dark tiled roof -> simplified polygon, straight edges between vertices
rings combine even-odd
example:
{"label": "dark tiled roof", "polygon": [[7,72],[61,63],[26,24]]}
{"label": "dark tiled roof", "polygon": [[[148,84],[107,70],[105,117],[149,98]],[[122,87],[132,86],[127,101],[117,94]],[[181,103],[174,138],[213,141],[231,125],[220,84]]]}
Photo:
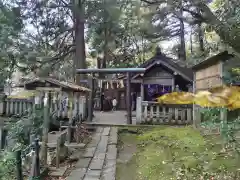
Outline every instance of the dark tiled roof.
{"label": "dark tiled roof", "polygon": [[[186,76],[189,80],[193,81],[193,73],[192,69],[185,66],[182,66],[180,65],[176,62],[173,61],[175,60],[163,54],[158,52],[155,56],[146,61],[138,67],[141,68],[146,68],[146,69],[153,64],[160,61],[161,62],[165,62],[168,66],[170,68],[178,70],[182,75]],[[119,79],[123,79],[127,77],[124,75],[123,75],[119,77]],[[136,76],[136,74],[132,74],[132,78],[134,76]]]}
{"label": "dark tiled roof", "polygon": [[60,81],[59,80],[48,77],[49,78],[35,78],[31,80],[24,83],[24,84],[28,84],[33,83],[39,81],[43,81],[51,83],[67,89],[70,89],[76,91],[81,91],[86,92],[91,91],[91,90],[85,87],[80,86],[70,82]]}
{"label": "dark tiled roof", "polygon": [[168,64],[169,67],[171,68],[171,67],[177,70],[190,79],[193,80],[193,73],[192,69],[184,66],[179,65],[177,62],[174,62],[174,59],[171,58],[166,56],[167,55],[162,54],[158,54],[156,55],[139,66],[141,68],[146,68],[152,64],[158,61],[162,61]]}
{"label": "dark tiled roof", "polygon": [[210,57],[211,58],[208,58],[197,64],[196,64],[193,66],[192,67],[193,70],[197,70],[202,69],[211,65],[215,64],[220,61],[225,61],[235,56],[233,54],[229,54],[228,51],[223,51],[225,52],[222,52]]}

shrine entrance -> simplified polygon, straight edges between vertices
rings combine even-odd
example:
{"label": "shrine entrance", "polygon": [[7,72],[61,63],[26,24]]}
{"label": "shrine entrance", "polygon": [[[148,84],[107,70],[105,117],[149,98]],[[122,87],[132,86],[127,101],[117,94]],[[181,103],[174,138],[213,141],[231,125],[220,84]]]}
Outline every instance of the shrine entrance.
{"label": "shrine entrance", "polygon": [[[121,118],[127,119],[127,124],[132,124],[132,105],[131,86],[131,75],[134,74],[139,73],[143,73],[145,72],[145,68],[106,68],[102,69],[78,69],[77,68],[76,73],[81,74],[89,74],[91,75],[89,79],[89,87],[91,90],[88,100],[88,123],[93,121],[93,117],[100,114],[95,112],[93,116],[94,102],[94,89],[95,91],[94,84],[95,86],[94,79],[97,79],[95,75],[104,74],[126,74],[126,94],[125,99],[127,108],[127,114],[125,118],[125,113],[121,112],[117,112],[119,113],[117,114],[112,115],[108,113],[104,115],[106,116],[105,118],[103,114],[102,117],[108,120],[111,119],[112,121],[110,122],[114,122],[114,118],[115,120],[119,119],[123,119]],[[102,91],[101,93],[100,91],[100,97],[101,95]]]}
{"label": "shrine entrance", "polygon": [[144,87],[144,91],[145,97],[144,95],[145,99],[143,100],[148,101],[156,101],[156,98],[165,94],[168,93],[172,92],[172,86],[166,86],[158,84],[145,84]]}
{"label": "shrine entrance", "polygon": [[123,80],[119,80],[116,78],[112,80],[112,79],[105,80],[96,78],[94,79],[96,80],[94,84],[95,85],[94,104],[94,110],[97,111],[102,111],[106,112],[108,111],[112,111],[113,106],[112,105],[112,101],[114,97],[117,101],[117,106],[116,110],[126,110],[126,98],[125,93],[126,95],[126,88],[125,90],[126,85]]}

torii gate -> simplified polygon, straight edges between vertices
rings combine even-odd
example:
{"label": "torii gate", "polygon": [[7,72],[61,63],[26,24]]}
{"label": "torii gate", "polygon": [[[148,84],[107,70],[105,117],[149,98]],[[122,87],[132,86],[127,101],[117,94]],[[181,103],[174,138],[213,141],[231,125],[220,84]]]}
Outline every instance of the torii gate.
{"label": "torii gate", "polygon": [[[91,68],[93,69],[77,69],[76,72],[78,74],[91,74],[92,76],[93,77],[95,73],[113,74],[120,73],[126,73],[127,77],[126,82],[126,95],[127,113],[127,120],[128,124],[132,124],[132,109],[131,90],[131,73],[144,73],[146,69],[144,68],[111,68],[95,69]],[[89,101],[92,103],[88,103],[88,121],[92,121],[93,116],[93,102],[92,104],[93,98],[93,79],[92,77],[90,84],[91,93],[90,94]]]}

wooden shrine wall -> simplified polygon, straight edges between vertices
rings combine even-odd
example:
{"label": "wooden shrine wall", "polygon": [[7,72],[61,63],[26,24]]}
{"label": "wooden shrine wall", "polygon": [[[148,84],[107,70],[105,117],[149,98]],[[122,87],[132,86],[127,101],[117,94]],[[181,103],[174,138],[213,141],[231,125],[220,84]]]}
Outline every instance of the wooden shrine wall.
{"label": "wooden shrine wall", "polygon": [[222,64],[223,63],[219,62],[215,64],[210,66],[196,71],[195,74],[194,80],[195,82],[195,90],[207,90],[207,89],[219,86],[221,86],[223,82],[222,81]]}

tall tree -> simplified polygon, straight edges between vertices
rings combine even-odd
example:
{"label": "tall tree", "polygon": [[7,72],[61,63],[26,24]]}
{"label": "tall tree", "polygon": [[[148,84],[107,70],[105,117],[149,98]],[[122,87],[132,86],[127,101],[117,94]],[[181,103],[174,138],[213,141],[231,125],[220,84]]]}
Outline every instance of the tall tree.
{"label": "tall tree", "polygon": [[6,81],[7,80],[11,79],[13,73],[16,69],[18,66],[20,55],[20,50],[22,46],[20,39],[20,34],[23,27],[22,19],[20,17],[20,10],[17,8],[10,7],[5,4],[1,2],[0,3],[0,35],[1,33],[0,40],[0,86],[3,86]]}
{"label": "tall tree", "polygon": [[[85,42],[84,37],[84,27],[86,18],[90,7],[94,2],[89,0],[80,0],[82,1],[74,0],[52,0],[48,1],[42,0],[38,1],[30,0],[14,0],[14,6],[17,6],[21,9],[23,16],[28,24],[33,30],[28,31],[28,35],[35,41],[35,47],[37,46],[41,49],[46,49],[50,52],[49,56],[44,55],[43,53],[38,51],[38,55],[35,59],[36,64],[35,68],[40,68],[46,64],[49,66],[53,66],[63,61],[67,61],[70,59],[65,57],[75,56],[74,61],[75,68],[86,68]],[[76,80],[79,84],[80,80],[78,75]]]}
{"label": "tall tree", "polygon": [[[179,51],[180,49],[179,56],[180,54],[180,59],[186,60],[186,53],[185,38],[185,31],[184,22],[183,18],[179,18],[180,24],[180,47]],[[179,12],[180,16],[178,17],[183,17],[183,1],[180,0],[179,5]]]}
{"label": "tall tree", "polygon": [[[82,68],[82,69],[86,68],[86,61],[85,42],[84,34],[85,26],[85,5],[86,1],[84,0],[71,0],[74,1],[73,8],[73,14],[75,30],[75,36],[74,41],[76,48],[75,52],[74,63],[76,68]],[[84,79],[84,76],[80,74],[79,76],[77,73],[76,78],[76,83],[79,84],[81,79]]]}
{"label": "tall tree", "polygon": [[[240,53],[240,46],[238,42],[239,42],[240,38],[240,22],[239,15],[240,11],[238,9],[240,2],[238,1],[231,0],[227,1],[219,0],[214,0],[216,1],[220,4],[222,4],[221,8],[218,8],[218,11],[214,12],[213,12],[209,6],[209,3],[213,2],[211,1],[213,0],[201,0],[197,1],[191,0],[184,0],[185,4],[186,4],[183,9],[183,11],[188,13],[195,19],[197,19],[204,23],[205,23],[211,26],[216,32],[220,37],[222,41],[232,47],[236,52]],[[159,5],[163,3],[167,4],[169,10],[170,9],[171,9],[173,2],[180,1],[178,0],[141,0],[146,3],[154,6]],[[201,13],[195,11],[196,9],[197,8],[199,9]]]}

